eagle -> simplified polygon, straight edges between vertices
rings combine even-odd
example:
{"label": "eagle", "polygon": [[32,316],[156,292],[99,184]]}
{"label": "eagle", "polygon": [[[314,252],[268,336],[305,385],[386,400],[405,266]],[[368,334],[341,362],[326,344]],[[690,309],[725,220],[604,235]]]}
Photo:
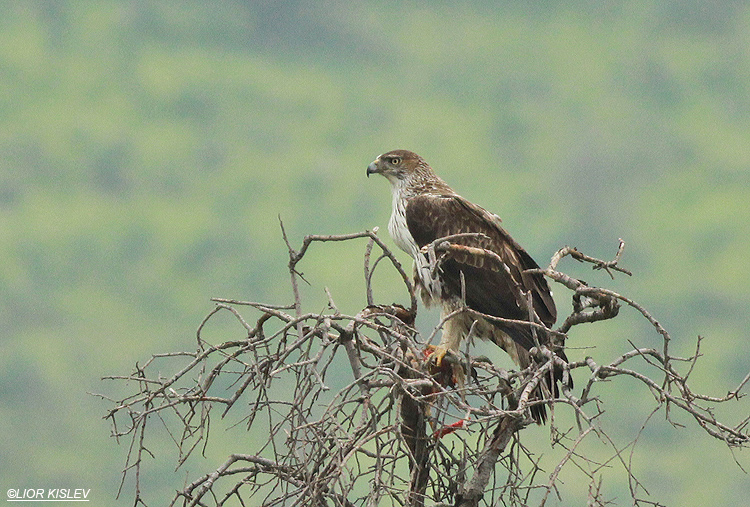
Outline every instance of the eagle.
{"label": "eagle", "polygon": [[[502,348],[521,369],[534,365],[530,350],[539,344],[552,348],[548,329],[556,322],[557,314],[552,294],[543,275],[527,271],[540,268],[531,257],[503,228],[499,217],[459,195],[439,177],[422,157],[408,150],[394,150],[378,156],[367,168],[367,175],[380,174],[390,181],[392,192],[392,213],[387,228],[397,246],[413,258],[415,286],[426,306],[440,305],[443,324],[441,341],[430,358],[439,366],[446,354],[458,352],[461,342],[470,333],[493,342]],[[556,367],[553,380],[545,377],[532,395],[534,399],[546,399],[558,394],[557,381],[562,380],[562,371]],[[531,407],[532,418],[539,424],[546,422],[545,405],[538,404]],[[436,263],[436,250],[441,242],[444,248],[439,252],[440,261]],[[467,307],[491,318],[460,310]],[[564,351],[556,350],[557,356],[567,362]],[[444,242],[436,241],[442,238],[449,238]],[[529,324],[532,319],[537,325]]]}

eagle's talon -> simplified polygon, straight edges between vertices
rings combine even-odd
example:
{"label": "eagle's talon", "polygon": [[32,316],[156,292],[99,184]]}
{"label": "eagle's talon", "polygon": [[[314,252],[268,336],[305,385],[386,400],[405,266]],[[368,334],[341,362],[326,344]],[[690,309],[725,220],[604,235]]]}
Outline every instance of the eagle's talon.
{"label": "eagle's talon", "polygon": [[458,388],[462,393],[465,383],[465,374],[464,367],[458,354],[449,348],[441,345],[436,346],[428,345],[423,352],[425,360],[425,368],[433,378],[439,384],[444,387]]}
{"label": "eagle's talon", "polygon": [[429,346],[425,349],[426,357],[428,364],[434,364],[438,368],[442,367],[443,360],[448,352],[449,351],[447,347],[438,345],[439,346]]}

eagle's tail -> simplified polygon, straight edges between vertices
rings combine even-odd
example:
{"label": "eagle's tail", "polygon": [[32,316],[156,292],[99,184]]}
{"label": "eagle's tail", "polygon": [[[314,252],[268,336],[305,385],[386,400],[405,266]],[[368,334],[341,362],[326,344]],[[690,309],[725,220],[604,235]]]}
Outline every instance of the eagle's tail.
{"label": "eagle's tail", "polygon": [[[552,398],[558,398],[560,395],[560,387],[563,383],[563,369],[556,365],[553,369],[551,376],[544,376],[532,392],[529,398],[530,401],[546,400]],[[534,404],[530,409],[533,420],[540,425],[545,424],[547,419],[546,404]],[[524,368],[528,367],[532,363],[532,358],[525,349],[518,345],[518,354],[520,361],[520,366]],[[557,356],[567,363],[568,359],[563,350],[561,350],[556,352]],[[568,376],[567,388],[573,388],[573,383],[572,376]]]}
{"label": "eagle's tail", "polygon": [[[530,355],[529,350],[535,342],[528,326],[519,327],[502,326],[496,323],[495,327],[496,331],[490,335],[490,339],[508,353],[513,360],[522,370],[538,362]],[[529,401],[538,402],[530,407],[532,417],[537,424],[544,424],[547,418],[546,407],[547,403],[537,403],[541,401],[560,397],[560,386],[563,382],[563,375],[564,371],[562,367],[555,365],[551,374],[543,377],[531,393]],[[564,350],[555,350],[558,357],[567,363],[568,359]],[[572,378],[568,377],[567,387],[573,388]],[[549,337],[544,336],[539,340],[545,343],[549,343]]]}
{"label": "eagle's tail", "polygon": [[[560,394],[558,386],[564,384],[564,369],[556,365],[554,366],[553,372],[553,376],[554,380],[553,387],[554,396],[557,398]],[[568,363],[568,359],[563,349],[556,352],[557,356],[561,359],[566,363]],[[571,375],[568,375],[568,380],[565,387],[572,389],[574,385],[573,384],[573,380]]]}

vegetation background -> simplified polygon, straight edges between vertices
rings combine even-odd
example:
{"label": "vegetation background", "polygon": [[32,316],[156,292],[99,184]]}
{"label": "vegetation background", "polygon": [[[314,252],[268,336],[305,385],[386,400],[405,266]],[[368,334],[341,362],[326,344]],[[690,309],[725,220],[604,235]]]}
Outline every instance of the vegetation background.
{"label": "vegetation background", "polygon": [[[690,356],[699,333],[707,338],[694,382],[708,394],[725,395],[748,371],[750,211],[750,3],[741,1],[421,1],[204,1],[0,1],[0,345],[0,488],[91,488],[95,505],[129,505],[130,496],[114,500],[127,447],[108,438],[107,404],[86,392],[118,393],[119,387],[100,381],[103,375],[124,373],[154,352],[195,349],[195,330],[216,296],[279,303],[290,303],[285,251],[277,218],[280,214],[294,243],[309,233],[334,234],[386,225],[391,195],[384,179],[365,179],[366,165],[380,153],[402,147],[419,152],[462,194],[502,216],[507,229],[543,264],[560,245],[571,244],[600,259],[613,257],[619,236],[628,242],[623,263],[635,276],[614,280],[569,263],[570,273],[614,288],[646,306],[675,336],[674,350]],[[723,444],[708,439],[688,419],[686,429],[671,429],[661,413],[653,418],[635,451],[634,468],[656,500],[674,506],[736,506],[750,497],[750,481]],[[323,307],[325,284],[343,309],[354,313],[363,306],[360,244],[321,246],[305,263],[310,305]],[[218,466],[230,451],[246,452],[255,437],[240,430],[212,430],[216,447],[175,473],[167,435],[151,434],[153,450],[161,459],[147,465],[147,498],[162,505],[183,482]],[[594,346],[603,359],[617,356],[635,343],[656,346],[660,337],[626,310],[616,321],[576,331],[574,346]],[[626,445],[648,415],[649,394],[631,391],[626,381],[608,391],[608,430]],[[604,484],[617,504],[629,504],[626,481],[614,473]],[[585,485],[569,480],[562,505],[584,504]],[[537,452],[550,452],[547,429],[526,431]],[[238,330],[228,321],[209,330],[216,341],[234,338]],[[748,416],[744,403],[718,411],[732,424]],[[383,288],[384,303],[404,296],[393,296]],[[735,457],[748,468],[747,452]]]}

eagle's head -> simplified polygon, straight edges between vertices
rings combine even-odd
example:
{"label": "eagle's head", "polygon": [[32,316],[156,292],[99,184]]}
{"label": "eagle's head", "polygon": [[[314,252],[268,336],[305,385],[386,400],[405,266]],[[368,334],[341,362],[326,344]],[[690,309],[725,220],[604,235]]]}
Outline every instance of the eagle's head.
{"label": "eagle's head", "polygon": [[371,174],[380,174],[386,177],[393,185],[397,185],[411,179],[420,172],[429,172],[430,170],[426,162],[420,156],[413,152],[406,150],[393,150],[377,157],[367,168],[367,177]]}

